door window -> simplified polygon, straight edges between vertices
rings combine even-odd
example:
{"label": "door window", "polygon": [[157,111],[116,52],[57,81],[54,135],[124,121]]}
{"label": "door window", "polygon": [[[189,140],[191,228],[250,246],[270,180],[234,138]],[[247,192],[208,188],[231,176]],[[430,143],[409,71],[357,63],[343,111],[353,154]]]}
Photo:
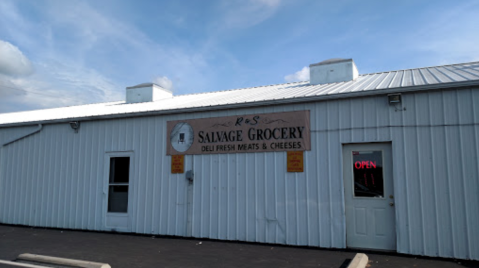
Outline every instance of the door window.
{"label": "door window", "polygon": [[108,212],[127,213],[128,203],[129,177],[130,161],[130,157],[111,157],[110,160],[109,188],[108,203]]}
{"label": "door window", "polygon": [[354,197],[367,197],[384,198],[383,164],[382,151],[352,151],[353,159],[354,188]]}

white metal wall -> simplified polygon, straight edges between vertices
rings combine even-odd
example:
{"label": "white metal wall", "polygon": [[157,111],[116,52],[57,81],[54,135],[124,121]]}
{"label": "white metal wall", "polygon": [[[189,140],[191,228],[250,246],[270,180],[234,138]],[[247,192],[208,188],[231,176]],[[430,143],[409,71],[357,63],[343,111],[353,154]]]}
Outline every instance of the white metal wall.
{"label": "white metal wall", "polygon": [[[395,111],[394,107],[388,105],[386,96],[350,99],[295,105],[233,110],[193,114],[82,122],[78,135],[66,124],[45,125],[41,132],[1,148],[0,185],[0,222],[6,223],[79,229],[104,230],[106,185],[104,156],[106,152],[134,150],[136,176],[132,179],[133,209],[132,232],[183,236],[187,235],[187,182],[184,175],[170,175],[170,157],[166,155],[166,121],[182,119],[311,109],[312,150],[305,153],[305,173],[285,173],[286,152],[186,156],[186,168],[195,171],[191,233],[195,237],[341,248],[346,247],[341,145],[347,143],[392,141],[398,252],[431,256],[479,259],[479,157],[479,90],[467,89],[418,93],[402,95],[405,111]],[[0,131],[0,141],[22,130],[2,129]]]}

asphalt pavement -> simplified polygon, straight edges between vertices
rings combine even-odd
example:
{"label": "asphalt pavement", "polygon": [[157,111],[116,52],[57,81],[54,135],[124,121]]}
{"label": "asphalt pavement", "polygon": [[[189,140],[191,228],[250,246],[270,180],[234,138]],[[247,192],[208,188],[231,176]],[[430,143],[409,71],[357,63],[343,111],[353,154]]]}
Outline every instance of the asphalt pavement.
{"label": "asphalt pavement", "polygon": [[0,260],[14,260],[19,254],[28,253],[106,263],[110,264],[112,268],[157,267],[321,267],[344,268],[358,252],[366,253],[369,258],[368,267],[401,268],[431,267],[440,268],[452,268],[479,267],[479,261],[472,261],[422,257],[398,254],[362,251],[325,249],[264,244],[194,239],[175,237],[164,237],[127,234],[51,229],[6,225],[0,224]]}

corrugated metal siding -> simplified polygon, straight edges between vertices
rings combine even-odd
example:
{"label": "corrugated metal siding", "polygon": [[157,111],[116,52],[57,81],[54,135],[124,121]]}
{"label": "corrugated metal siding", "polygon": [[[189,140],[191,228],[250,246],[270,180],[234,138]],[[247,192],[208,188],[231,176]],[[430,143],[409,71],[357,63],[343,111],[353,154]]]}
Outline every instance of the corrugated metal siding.
{"label": "corrugated metal siding", "polygon": [[478,100],[477,90],[433,92],[428,94],[414,94],[407,98],[407,111],[401,113],[401,125],[416,125],[420,127],[404,127],[392,132],[394,159],[395,184],[398,234],[398,252],[435,256],[479,259],[479,254],[478,233],[473,226],[479,223],[479,208],[470,204],[478,204],[479,198],[477,144],[478,113],[476,101]]}
{"label": "corrugated metal siding", "polygon": [[[395,111],[394,107],[388,105],[386,96],[327,101],[314,103],[155,117],[83,122],[77,135],[67,124],[45,125],[41,132],[2,148],[0,172],[0,221],[6,223],[94,230],[105,230],[106,190],[105,153],[117,151],[133,151],[136,171],[131,186],[134,208],[131,228],[132,232],[187,236],[187,194],[188,184],[184,174],[176,175],[170,174],[170,157],[166,155],[166,120],[301,110],[311,110],[312,150],[305,152],[305,173],[285,173],[286,156],[285,152],[186,156],[186,169],[194,169],[193,200],[191,234],[195,237],[341,248],[346,248],[341,146],[346,143],[392,141],[398,252],[422,255],[474,259],[479,259],[479,172],[478,168],[479,134],[479,89],[470,89],[403,94],[404,111]],[[0,129],[0,138],[4,139],[26,129]]]}
{"label": "corrugated metal siding", "polygon": [[[192,157],[195,171],[193,222],[193,236],[259,242],[317,246],[341,248],[345,246],[343,205],[341,180],[328,180],[334,173],[341,172],[339,162],[317,161],[320,152],[317,150],[305,153],[305,173],[286,173],[286,152],[270,153],[253,153],[218,155],[197,155]],[[311,109],[311,105],[302,105],[298,106],[251,109],[242,111],[233,111],[211,114],[211,116],[223,116],[246,113],[276,112]],[[323,147],[327,148],[329,140],[317,139],[313,134],[312,144],[313,148]],[[339,152],[331,152],[331,156],[340,159]],[[315,122],[311,122],[311,127],[315,130]],[[318,177],[318,170],[324,170]]]}

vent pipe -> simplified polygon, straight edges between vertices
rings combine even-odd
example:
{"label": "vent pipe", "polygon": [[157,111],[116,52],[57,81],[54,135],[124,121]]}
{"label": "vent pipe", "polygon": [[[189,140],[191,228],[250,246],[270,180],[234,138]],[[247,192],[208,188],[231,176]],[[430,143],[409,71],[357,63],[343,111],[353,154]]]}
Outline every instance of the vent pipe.
{"label": "vent pipe", "polygon": [[126,88],[126,103],[134,103],[149,102],[156,101],[164,99],[172,98],[173,96],[172,92],[156,84],[152,83],[145,83]]}
{"label": "vent pipe", "polygon": [[323,84],[341,82],[345,82],[355,80],[358,76],[358,71],[356,65],[352,59],[344,59],[334,58],[310,65],[310,84],[314,85],[319,84]]}

